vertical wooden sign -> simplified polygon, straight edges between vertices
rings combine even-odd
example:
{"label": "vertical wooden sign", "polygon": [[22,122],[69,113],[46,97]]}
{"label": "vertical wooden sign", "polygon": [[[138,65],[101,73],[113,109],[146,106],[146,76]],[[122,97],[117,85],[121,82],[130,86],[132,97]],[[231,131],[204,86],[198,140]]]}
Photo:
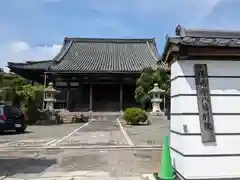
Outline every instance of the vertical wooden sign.
{"label": "vertical wooden sign", "polygon": [[201,129],[202,142],[216,142],[215,132],[213,118],[212,110],[210,93],[208,77],[207,65],[205,64],[195,64],[194,68],[195,74],[195,79],[197,95],[198,106],[199,114],[200,127]]}

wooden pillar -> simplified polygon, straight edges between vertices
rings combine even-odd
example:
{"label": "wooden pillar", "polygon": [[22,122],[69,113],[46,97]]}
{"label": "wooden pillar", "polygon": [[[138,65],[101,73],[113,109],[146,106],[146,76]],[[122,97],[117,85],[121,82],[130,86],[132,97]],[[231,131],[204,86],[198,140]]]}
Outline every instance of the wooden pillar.
{"label": "wooden pillar", "polygon": [[[47,74],[48,73],[44,72],[44,91],[47,87]],[[45,96],[45,91],[43,94],[42,110],[45,108],[45,100],[44,102]],[[55,85],[55,84],[54,83],[54,85]]]}
{"label": "wooden pillar", "polygon": [[92,112],[92,83],[90,83],[89,86],[89,111]]}
{"label": "wooden pillar", "polygon": [[70,88],[68,83],[66,98],[66,109],[69,110],[70,106],[69,108],[70,100]]}
{"label": "wooden pillar", "polygon": [[120,84],[120,112],[123,112],[123,84]]}

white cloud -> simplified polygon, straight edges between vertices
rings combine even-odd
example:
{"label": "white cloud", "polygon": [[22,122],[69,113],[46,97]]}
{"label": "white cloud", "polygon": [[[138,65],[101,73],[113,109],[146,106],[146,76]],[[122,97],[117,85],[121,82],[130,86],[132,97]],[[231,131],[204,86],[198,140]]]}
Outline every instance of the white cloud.
{"label": "white cloud", "polygon": [[202,26],[206,26],[211,28],[228,29],[232,29],[239,30],[240,26],[239,19],[239,11],[240,1],[238,0],[220,0],[218,4],[214,6],[213,10],[209,14],[204,20],[202,24]]}
{"label": "white cloud", "polygon": [[202,21],[211,13],[216,5],[222,1],[220,0],[203,0],[199,1],[189,0],[161,0],[163,1],[157,0],[134,0],[128,1],[126,6],[121,6],[122,1],[116,0],[118,1],[112,1],[109,3],[110,0],[88,0],[88,4],[91,9],[104,13],[111,15],[116,15],[112,17],[120,16],[120,17],[124,14],[131,12],[131,15],[135,18],[141,21],[150,21],[152,20],[158,22],[156,19],[158,19],[160,24],[164,17],[166,22],[166,16],[169,21],[176,21],[180,23],[184,23],[188,26],[197,26],[201,25]]}
{"label": "white cloud", "polygon": [[51,59],[60,51],[61,45],[55,44],[48,46],[41,46],[31,47],[27,42],[19,41],[15,41],[17,42],[12,42],[4,45],[0,45],[0,66],[4,68],[4,70],[8,71],[8,69],[6,66],[8,61],[13,62],[19,62],[32,61],[45,60],[49,60]]}
{"label": "white cloud", "polygon": [[20,41],[18,42],[14,42],[9,45],[8,49],[15,53],[20,53],[26,51],[30,49],[30,46],[25,42]]}
{"label": "white cloud", "polygon": [[[189,22],[188,25],[198,25],[203,20],[211,13],[214,8],[221,0],[205,0],[197,1],[197,2],[193,0],[165,0],[161,1],[157,0],[133,0],[134,4],[134,11],[141,19],[150,16],[148,17],[153,17],[166,16],[171,19],[177,19],[178,21]],[[190,17],[193,16],[194,18]]]}

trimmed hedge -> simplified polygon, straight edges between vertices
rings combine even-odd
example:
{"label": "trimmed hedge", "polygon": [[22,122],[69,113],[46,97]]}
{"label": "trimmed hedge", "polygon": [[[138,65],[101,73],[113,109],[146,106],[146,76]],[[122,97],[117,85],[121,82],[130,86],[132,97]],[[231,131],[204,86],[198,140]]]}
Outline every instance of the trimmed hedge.
{"label": "trimmed hedge", "polygon": [[143,109],[139,108],[127,108],[124,113],[124,120],[129,124],[135,125],[146,122],[148,119],[148,117],[146,113]]}

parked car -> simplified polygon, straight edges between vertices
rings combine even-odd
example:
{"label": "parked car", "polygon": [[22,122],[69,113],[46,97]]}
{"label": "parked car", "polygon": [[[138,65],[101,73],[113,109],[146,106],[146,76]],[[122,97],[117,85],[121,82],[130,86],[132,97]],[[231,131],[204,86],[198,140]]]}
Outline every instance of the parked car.
{"label": "parked car", "polygon": [[25,130],[27,126],[27,123],[24,117],[24,115],[21,110],[17,107],[10,105],[0,105],[0,132],[4,132],[6,130],[16,130],[17,133],[24,133]]}

